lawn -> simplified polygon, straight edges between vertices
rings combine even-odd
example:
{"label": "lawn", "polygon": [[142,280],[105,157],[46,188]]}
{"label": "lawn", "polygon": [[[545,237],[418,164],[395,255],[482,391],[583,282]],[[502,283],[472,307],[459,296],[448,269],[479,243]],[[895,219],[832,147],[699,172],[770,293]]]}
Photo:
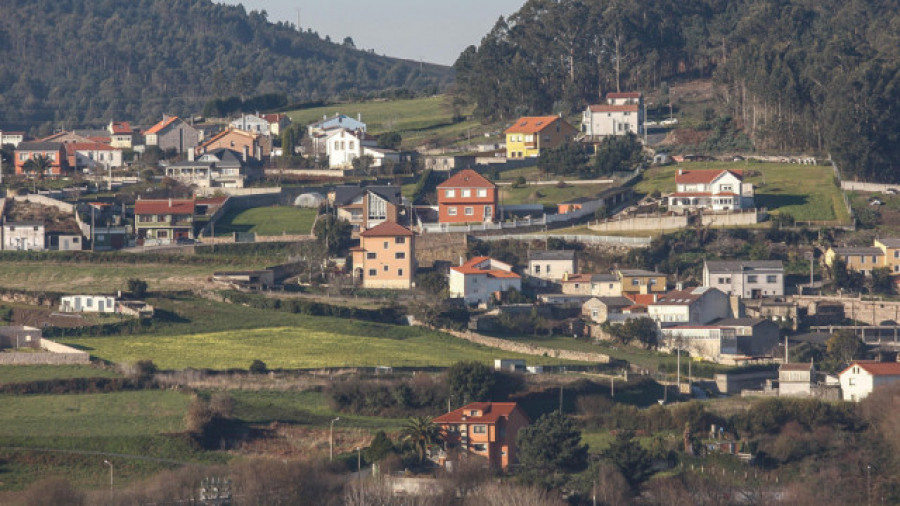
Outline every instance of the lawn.
{"label": "lawn", "polygon": [[4,461],[3,472],[0,476],[0,490],[20,489],[40,476],[63,476],[79,486],[98,488],[108,482],[108,468],[102,464],[106,458],[114,463],[117,482],[126,482],[178,466],[183,462],[199,462],[222,461],[225,457],[197,451],[184,439],[166,435],[184,431],[184,417],[191,399],[187,394],[168,391],[136,391],[99,394],[65,395],[0,396],[4,408],[0,412],[0,458]]}
{"label": "lawn", "polygon": [[60,365],[56,366],[46,365],[6,365],[0,367],[0,384],[24,383],[36,381],[56,379],[111,377],[119,376],[114,370],[96,367],[76,365]]}
{"label": "lawn", "polygon": [[339,113],[356,118],[358,114],[367,125],[368,132],[374,135],[394,131],[399,132],[403,138],[403,146],[408,147],[425,141],[439,139],[446,141],[464,139],[470,135],[474,138],[491,128],[473,120],[462,121],[453,123],[453,110],[448,104],[450,100],[449,96],[440,95],[429,97],[403,100],[356,102],[337,104],[289,112],[288,115],[294,123],[305,125]]}
{"label": "lawn", "polygon": [[310,234],[318,211],[314,209],[299,208],[291,206],[273,206],[269,207],[261,207],[244,210],[233,210],[228,212],[216,223],[215,232],[217,236],[230,235],[235,232],[252,232],[260,236],[272,236],[285,234],[292,235]]}
{"label": "lawn", "polygon": [[291,326],[270,327],[247,330],[232,330],[191,334],[72,338],[59,338],[61,342],[79,347],[102,359],[118,363],[150,359],[162,369],[207,368],[214,369],[247,368],[252,360],[259,358],[271,368],[292,369],[367,366],[420,367],[431,366],[449,366],[458,361],[476,360],[488,363],[498,357],[527,358],[529,363],[542,364],[564,363],[552,358],[526,356],[497,350],[473,344],[445,334],[414,327],[405,327],[332,318],[295,315],[296,323]]}
{"label": "lawn", "polygon": [[328,428],[331,420],[340,415],[341,421],[335,428],[347,427],[371,430],[399,431],[404,425],[407,419],[402,419],[355,415],[337,412],[329,406],[326,393],[311,391],[254,391],[236,390],[228,393],[236,400],[234,416],[242,421],[253,424],[268,425],[274,422],[304,425],[320,428]]}
{"label": "lawn", "polygon": [[559,203],[576,198],[593,196],[610,187],[610,184],[591,184],[589,185],[573,185],[560,188],[555,185],[527,185],[521,188],[513,188],[509,186],[502,186],[500,190],[500,205],[537,204],[555,206]]}
{"label": "lawn", "polygon": [[830,166],[812,166],[792,164],[759,163],[703,162],[663,167],[656,167],[645,172],[643,180],[634,187],[638,192],[648,194],[658,190],[664,194],[675,190],[675,174],[678,169],[697,170],[725,169],[755,171],[761,173],[744,179],[756,186],[756,202],[758,206],[767,208],[770,212],[791,214],[797,221],[820,221],[839,220],[844,223],[849,223],[849,216],[843,202],[841,191],[834,183],[833,170]]}

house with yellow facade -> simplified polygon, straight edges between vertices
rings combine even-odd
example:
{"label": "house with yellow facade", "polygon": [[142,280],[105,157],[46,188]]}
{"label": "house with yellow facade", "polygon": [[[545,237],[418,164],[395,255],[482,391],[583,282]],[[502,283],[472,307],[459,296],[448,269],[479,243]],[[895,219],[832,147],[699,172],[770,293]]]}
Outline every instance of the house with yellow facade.
{"label": "house with yellow facade", "polygon": [[578,131],[577,129],[558,116],[542,116],[540,117],[520,117],[513,125],[506,129],[506,147],[508,159],[520,159],[538,157],[543,149],[550,149],[558,147],[573,140]]}
{"label": "house with yellow facade", "polygon": [[871,247],[834,247],[827,250],[824,257],[824,262],[829,268],[833,267],[835,260],[840,259],[845,263],[847,270],[857,271],[865,275],[871,275],[872,270],[878,268],[885,267],[885,251],[876,246]]}
{"label": "house with yellow facade", "polygon": [[889,268],[893,276],[900,276],[900,238],[883,238],[883,239],[874,239],[874,247],[878,248],[883,252],[884,266]]}

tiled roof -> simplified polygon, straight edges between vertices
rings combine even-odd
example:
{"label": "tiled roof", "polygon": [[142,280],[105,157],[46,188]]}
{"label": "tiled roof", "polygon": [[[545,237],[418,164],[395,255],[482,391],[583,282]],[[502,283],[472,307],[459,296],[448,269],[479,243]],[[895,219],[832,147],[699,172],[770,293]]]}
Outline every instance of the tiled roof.
{"label": "tiled roof", "polygon": [[843,256],[852,255],[879,256],[883,256],[884,252],[880,248],[870,247],[843,247],[839,248],[833,248],[834,252],[839,255],[845,255]]}
{"label": "tiled roof", "polygon": [[505,130],[505,133],[512,133],[533,134],[543,130],[557,121],[562,120],[557,116],[542,116],[540,117],[521,117],[511,126]]}
{"label": "tiled roof", "polygon": [[724,173],[730,173],[735,176],[738,180],[742,180],[743,172],[738,170],[733,171],[729,170],[679,170],[676,174],[676,184],[695,184],[697,183],[710,184],[721,175]]}
{"label": "tiled roof", "polygon": [[900,238],[883,238],[878,240],[880,243],[889,248],[900,248]]}
{"label": "tiled roof", "polygon": [[195,204],[194,200],[166,199],[158,200],[137,200],[135,203],[135,215],[153,214],[194,215]]}
{"label": "tiled roof", "polygon": [[689,290],[674,290],[661,295],[654,304],[659,305],[678,305],[689,304],[699,299],[702,293],[697,293],[697,289],[691,289]]}
{"label": "tiled roof", "polygon": [[494,184],[473,170],[469,169],[465,169],[457,173],[441,184],[437,185],[437,188],[495,188]]}
{"label": "tiled roof", "polygon": [[780,371],[794,371],[807,372],[813,367],[813,363],[790,363],[786,364],[782,364],[780,367]]}
{"label": "tiled roof", "polygon": [[362,237],[376,237],[413,236],[413,232],[406,228],[394,222],[386,221],[378,225],[359,234]]}
{"label": "tiled roof", "polygon": [[17,146],[16,151],[58,151],[63,145],[63,143],[57,142],[22,142]]}
{"label": "tiled roof", "polygon": [[499,269],[485,269],[477,267],[478,265],[488,261],[506,264],[482,255],[481,257],[474,257],[460,266],[451,267],[451,269],[465,275],[487,275],[488,277],[514,279],[521,277],[517,274],[510,271]]}
{"label": "tiled roof", "polygon": [[784,270],[783,263],[781,260],[761,260],[757,261],[705,261],[707,271],[716,273],[727,272],[734,272],[760,270]]}
{"label": "tiled roof", "polygon": [[176,116],[172,116],[167,118],[153,126],[145,132],[145,135],[150,134],[156,134],[158,133],[172,124],[176,121],[181,120]]}
{"label": "tiled roof", "polygon": [[131,126],[128,122],[113,122],[111,130],[113,134],[130,134],[134,131]]}
{"label": "tiled roof", "polygon": [[848,367],[839,374],[842,375],[855,366],[857,366],[874,376],[900,376],[900,362],[880,362],[856,361],[851,363]]}
{"label": "tiled roof", "polygon": [[591,112],[596,112],[600,113],[605,112],[638,112],[640,107],[636,104],[625,104],[621,105],[603,104],[596,104],[589,107]]}
{"label": "tiled roof", "polygon": [[80,143],[70,143],[66,144],[66,149],[76,151],[120,151],[120,148],[115,148],[106,144],[96,143]]}
{"label": "tiled roof", "polygon": [[[502,418],[508,418],[517,407],[517,403],[501,402],[479,402],[475,403],[471,403],[463,407],[437,417],[432,420],[435,424],[479,423],[488,424],[495,424]],[[483,414],[480,416],[469,416],[472,410],[476,410]]]}
{"label": "tiled roof", "polygon": [[625,296],[630,299],[634,301],[636,305],[641,306],[646,306],[655,303],[658,299],[660,295],[654,294],[626,294]]}

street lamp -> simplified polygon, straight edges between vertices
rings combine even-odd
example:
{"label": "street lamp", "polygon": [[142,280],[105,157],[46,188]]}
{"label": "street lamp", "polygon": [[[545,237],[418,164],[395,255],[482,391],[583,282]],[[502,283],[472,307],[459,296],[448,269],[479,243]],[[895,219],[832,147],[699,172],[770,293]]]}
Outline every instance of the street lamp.
{"label": "street lamp", "polygon": [[110,493],[112,497],[114,494],[114,468],[113,463],[108,460],[104,460],[104,464],[109,466],[110,474]]}
{"label": "street lamp", "polygon": [[357,470],[358,478],[362,479],[361,478],[361,448],[362,447],[358,446],[355,448],[358,454],[358,463]]}
{"label": "street lamp", "polygon": [[340,417],[337,417],[330,421],[330,461],[333,462],[334,444],[333,431],[334,423],[340,420]]}

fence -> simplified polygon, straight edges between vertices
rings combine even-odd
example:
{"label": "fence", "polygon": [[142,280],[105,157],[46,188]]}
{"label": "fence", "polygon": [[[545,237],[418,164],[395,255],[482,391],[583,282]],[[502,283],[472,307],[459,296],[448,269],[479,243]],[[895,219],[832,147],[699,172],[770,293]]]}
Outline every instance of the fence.
{"label": "fence", "polygon": [[610,245],[617,245],[633,247],[648,247],[652,241],[650,237],[601,236],[589,235],[565,234],[501,234],[497,235],[479,237],[479,240],[489,241],[504,240],[520,240],[524,241],[539,240],[545,240],[551,238],[559,239],[572,242],[578,242],[587,244]]}

